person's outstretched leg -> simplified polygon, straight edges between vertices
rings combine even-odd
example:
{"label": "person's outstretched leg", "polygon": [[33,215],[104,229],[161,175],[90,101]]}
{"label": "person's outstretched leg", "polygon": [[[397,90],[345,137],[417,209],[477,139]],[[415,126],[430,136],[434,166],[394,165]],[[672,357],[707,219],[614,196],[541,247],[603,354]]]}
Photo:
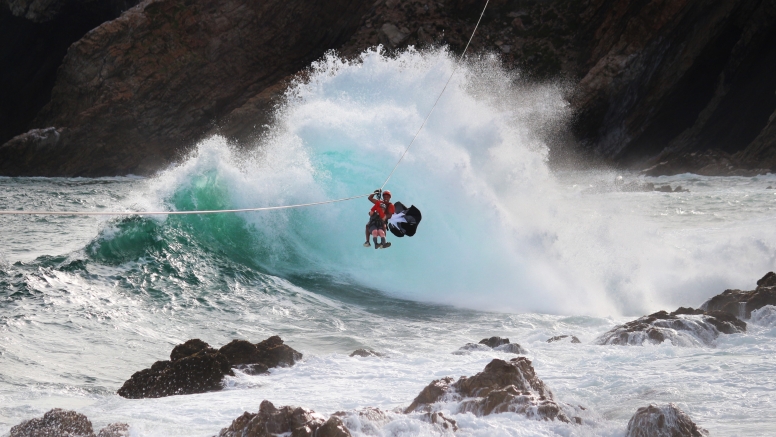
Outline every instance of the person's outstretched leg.
{"label": "person's outstretched leg", "polygon": [[375,249],[379,249],[381,248],[381,244],[378,243],[379,230],[375,230],[372,232],[373,240],[375,245]]}
{"label": "person's outstretched leg", "polygon": [[366,240],[364,244],[364,247],[370,247],[369,238],[369,225],[367,222],[367,224],[365,227],[365,234]]}

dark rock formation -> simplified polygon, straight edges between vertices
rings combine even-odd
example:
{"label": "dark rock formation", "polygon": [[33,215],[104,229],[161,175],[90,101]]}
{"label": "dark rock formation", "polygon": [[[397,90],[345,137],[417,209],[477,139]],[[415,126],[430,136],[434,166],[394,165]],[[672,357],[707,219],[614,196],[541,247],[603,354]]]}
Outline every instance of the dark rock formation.
{"label": "dark rock formation", "polygon": [[169,361],[158,361],[149,368],[135,373],[118,391],[119,395],[131,399],[161,397],[173,395],[198,393],[221,390],[223,377],[227,375],[234,375],[232,368],[236,368],[244,373],[255,374],[267,373],[270,367],[290,366],[302,358],[302,354],[284,344],[280,336],[273,336],[255,345],[243,340],[234,340],[217,351],[201,340],[193,339],[176,346],[171,353]]}
{"label": "dark rock formation", "polygon": [[[238,0],[146,1],[112,19],[137,0],[7,0],[0,9],[0,143],[13,139],[0,147],[0,175],[93,176],[152,173],[178,159],[206,134],[218,132],[241,142],[259,136],[290,79],[328,49],[337,49],[348,58],[381,43],[389,50],[445,44],[458,54],[463,49],[479,16],[482,1],[452,0],[444,2],[339,0],[324,2],[277,0],[255,3]],[[580,2],[557,0],[492,0],[470,48],[473,54],[487,51],[500,57],[506,68],[520,67],[531,79],[559,78],[575,86],[569,97],[575,110],[573,130],[587,156],[656,175],[689,172],[713,175],[748,175],[776,169],[776,15],[774,1],[746,0],[591,0]],[[31,129],[55,129],[59,136],[44,142],[38,134],[16,137]],[[553,151],[550,157],[570,155]]]}
{"label": "dark rock formation", "polygon": [[428,413],[423,417],[427,421],[438,426],[444,430],[449,430],[454,432],[458,430],[457,422],[453,419],[446,416],[441,412],[434,412],[432,413]]}
{"label": "dark rock formation", "polygon": [[480,340],[479,344],[485,345],[491,348],[495,348],[502,345],[506,344],[510,344],[509,338],[503,338],[496,336]]}
{"label": "dark rock formation", "polygon": [[139,0],[36,0],[5,0],[0,2],[0,145],[14,137],[27,131],[36,115],[50,99],[57,71],[70,45],[84,36],[87,32],[105,22],[115,19],[125,10],[137,4]]}
{"label": "dark rock formation", "polygon": [[478,343],[468,343],[452,354],[461,355],[469,354],[472,351],[484,351],[495,350],[517,354],[524,354],[527,352],[518,343],[510,343],[509,338],[503,338],[495,336],[489,338],[483,339]]}
{"label": "dark rock formation", "polygon": [[278,336],[273,336],[259,343],[253,344],[244,340],[235,340],[220,348],[219,352],[225,356],[233,366],[238,365],[242,365],[261,364],[269,368],[278,367],[285,367],[293,365],[302,358],[302,354],[284,344],[282,339]]}
{"label": "dark rock formation", "polygon": [[555,336],[547,340],[547,343],[551,343],[565,341],[563,340],[570,341],[570,343],[581,343],[581,341],[575,336],[565,335],[561,335],[559,336]]}
{"label": "dark rock formation", "polygon": [[669,341],[676,346],[689,346],[701,344],[711,345],[720,333],[730,334],[746,331],[746,323],[731,315],[720,311],[704,311],[700,309],[686,308],[680,308],[672,313],[660,311],[616,327],[604,334],[596,340],[596,344],[607,345],[642,345],[646,343],[659,344],[665,341]]}
{"label": "dark rock formation", "polygon": [[[742,152],[758,138],[766,142],[769,119],[776,109],[776,77],[772,73],[776,65],[776,3],[755,0],[713,1],[620,0],[612,2],[597,0],[590,2],[584,14],[580,39],[583,77],[574,98],[574,106],[579,108],[576,130],[579,138],[587,143],[596,154],[619,164],[634,165],[650,160],[655,164],[694,152],[718,149],[727,154]],[[775,162],[759,160],[740,164],[749,169],[770,168]],[[656,168],[653,173],[669,174],[675,171],[700,170],[679,165],[677,170],[658,172]],[[733,171],[722,162],[725,175]]]}
{"label": "dark rock formation", "polygon": [[350,433],[337,416],[332,415],[327,421],[320,415],[304,408],[285,406],[278,409],[271,402],[263,400],[257,413],[246,413],[234,420],[230,426],[220,431],[219,437],[268,437],[288,433],[294,437],[350,437]]}
{"label": "dark rock formation", "polygon": [[688,415],[679,409],[673,403],[660,407],[652,405],[645,407],[639,408],[627,425],[626,437],[701,437],[708,436],[708,432],[695,424]]}
{"label": "dark rock formation", "polygon": [[120,174],[149,174],[177,159],[210,129],[211,123],[221,120],[285,77],[302,69],[329,49],[347,40],[355,29],[367,2],[362,0],[337,0],[322,2],[299,0],[274,0],[261,2],[194,0],[184,4],[171,0],[146,0],[114,20],[97,27],[71,46],[58,72],[51,99],[30,125],[34,128],[55,127],[60,133],[59,141],[54,147],[30,147],[18,142],[0,146],[0,175],[96,176]]}
{"label": "dark rock formation", "polygon": [[94,437],[92,425],[87,417],[74,411],[65,410],[56,408],[49,411],[41,418],[35,418],[24,422],[11,428],[9,437]]}
{"label": "dark rock formation", "polygon": [[492,360],[483,371],[471,377],[464,376],[455,382],[449,377],[434,381],[422,390],[405,412],[430,411],[431,405],[444,399],[459,401],[459,412],[471,412],[478,416],[507,412],[523,414],[530,418],[569,422],[568,418],[554,399],[552,393],[536,375],[530,360],[524,357],[517,357],[508,362],[498,359]]}
{"label": "dark rock formation", "polygon": [[776,305],[776,274],[771,271],[757,282],[757,288],[751,291],[731,290],[726,290],[721,294],[713,297],[703,304],[700,308],[710,311],[720,311],[741,318],[750,318],[752,311],[759,309],[766,305]]}
{"label": "dark rock formation", "polygon": [[175,361],[158,361],[149,368],[135,373],[123,385],[117,392],[120,396],[131,399],[150,398],[155,398],[174,395],[191,394],[222,390],[222,380],[225,375],[233,375],[230,363],[224,355],[211,349],[206,349],[184,358],[180,358]]}
{"label": "dark rock formation", "polygon": [[364,357],[383,357],[384,355],[380,353],[374,351],[370,349],[357,349],[348,356],[353,357],[357,357],[355,356]]}
{"label": "dark rock formation", "polygon": [[192,355],[198,352],[205,350],[212,349],[207,343],[199,339],[191,339],[180,345],[175,346],[170,354],[170,360],[175,361]]}

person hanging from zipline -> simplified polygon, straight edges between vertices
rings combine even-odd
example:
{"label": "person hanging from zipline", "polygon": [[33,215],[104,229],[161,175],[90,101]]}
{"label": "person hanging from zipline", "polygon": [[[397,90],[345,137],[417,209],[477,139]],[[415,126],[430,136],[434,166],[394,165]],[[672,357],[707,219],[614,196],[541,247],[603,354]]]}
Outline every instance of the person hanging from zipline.
{"label": "person hanging from zipline", "polygon": [[[365,231],[366,240],[363,247],[370,247],[369,236],[372,235],[376,250],[390,247],[391,243],[386,241],[387,222],[395,212],[395,208],[391,201],[391,192],[387,190],[383,191],[379,189],[368,196],[368,200],[374,204],[372,208],[369,212],[370,218]],[[378,244],[378,237],[382,239]]]}

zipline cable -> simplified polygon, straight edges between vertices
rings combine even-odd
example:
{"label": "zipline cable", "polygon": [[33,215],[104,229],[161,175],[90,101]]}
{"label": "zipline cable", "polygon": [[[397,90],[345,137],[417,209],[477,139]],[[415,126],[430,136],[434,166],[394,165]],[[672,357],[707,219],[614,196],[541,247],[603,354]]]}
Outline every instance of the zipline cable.
{"label": "zipline cable", "polygon": [[[373,193],[369,193],[350,197],[325,201],[291,205],[266,207],[220,210],[171,211],[152,211],[148,212],[136,211],[85,211],[81,212],[75,211],[0,211],[0,215],[40,215],[63,216],[119,216],[142,215],[181,215],[206,214],[233,213],[288,209],[328,204],[366,197]],[[382,185],[380,191],[384,188],[420,133],[433,112],[455,73],[456,73],[470,45],[487,8],[489,0],[486,0],[485,5],[470,37],[454,69],[424,120],[422,124]]]}
{"label": "zipline cable", "polygon": [[483,17],[488,5],[489,0],[486,0],[485,5],[470,37],[454,69],[446,83],[420,127],[407,147],[399,159],[391,172],[383,184],[380,189],[382,190],[388,182],[398,166],[413,144],[433,112],[455,73],[458,69],[469,46]]}

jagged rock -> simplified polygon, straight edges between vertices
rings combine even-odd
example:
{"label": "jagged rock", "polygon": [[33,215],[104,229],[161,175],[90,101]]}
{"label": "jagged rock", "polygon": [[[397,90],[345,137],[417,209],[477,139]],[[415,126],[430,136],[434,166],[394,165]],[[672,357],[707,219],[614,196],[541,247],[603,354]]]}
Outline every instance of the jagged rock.
{"label": "jagged rock", "polygon": [[129,425],[125,423],[112,423],[101,429],[97,436],[98,437],[130,437]]}
{"label": "jagged rock", "polygon": [[575,336],[565,335],[561,335],[559,336],[555,336],[551,338],[546,341],[548,343],[560,342],[566,339],[572,343],[581,343],[581,341]]}
{"label": "jagged rock", "polygon": [[385,356],[382,354],[374,351],[370,349],[357,349],[348,356],[353,357],[357,357],[355,356],[364,357],[380,357]]}
{"label": "jagged rock", "polygon": [[726,290],[721,294],[713,297],[704,303],[700,308],[709,311],[721,311],[740,318],[750,318],[752,312],[766,305],[776,305],[776,274],[770,272],[757,282],[757,288],[751,291],[731,290]]}
{"label": "jagged rock", "polygon": [[271,367],[290,366],[302,358],[302,354],[287,346],[279,336],[272,336],[256,345],[244,340],[234,340],[218,350],[213,349],[205,342],[199,339],[192,339],[173,348],[169,361],[158,361],[149,368],[136,373],[119,389],[118,394],[128,398],[143,398],[207,392],[221,390],[223,376],[234,375],[232,367],[244,373],[252,375],[267,373]]}
{"label": "jagged rock", "polygon": [[41,418],[35,418],[24,422],[11,428],[9,437],[95,437],[91,423],[85,415],[72,411],[56,408],[49,411]]}
{"label": "jagged rock", "polygon": [[290,347],[284,344],[282,339],[278,336],[273,336],[259,343],[253,344],[244,340],[235,340],[220,348],[219,352],[225,356],[232,365],[262,364],[268,368],[277,367],[284,367],[293,365],[302,358],[302,354]]}
{"label": "jagged rock", "polygon": [[135,373],[117,392],[120,396],[131,399],[148,398],[154,398],[175,395],[199,393],[222,390],[222,380],[225,375],[233,375],[229,360],[222,354],[216,351],[206,349],[192,355],[172,361],[158,361],[149,368]]}
{"label": "jagged rock", "polygon": [[731,334],[746,331],[746,323],[729,314],[717,311],[704,311],[700,309],[686,308],[681,308],[671,313],[660,311],[616,327],[599,337],[594,343],[604,345],[643,345],[644,343],[659,344],[665,341],[669,341],[676,346],[711,345],[720,333]]}
{"label": "jagged rock", "polygon": [[530,360],[524,357],[519,357],[508,361],[493,359],[483,371],[471,377],[462,376],[455,384],[450,376],[434,381],[422,390],[405,412],[430,411],[432,404],[444,400],[460,401],[458,412],[471,412],[478,416],[507,412],[523,414],[530,418],[568,422],[568,418],[554,399],[552,393],[536,375]]}
{"label": "jagged rock", "polygon": [[174,347],[170,355],[170,360],[175,361],[195,354],[203,350],[213,350],[210,345],[203,341],[199,339],[190,339],[184,343]]}
{"label": "jagged rock", "polygon": [[503,338],[495,336],[489,338],[483,339],[478,343],[467,343],[452,354],[460,355],[464,355],[468,354],[472,351],[486,351],[495,350],[517,354],[523,354],[527,352],[518,344],[510,342],[508,338]]}
{"label": "jagged rock", "polygon": [[333,415],[327,420],[315,412],[299,407],[284,406],[278,409],[269,401],[263,400],[257,413],[246,413],[234,420],[230,426],[221,430],[218,437],[269,437],[289,433],[293,437],[351,437],[350,433],[339,418]]}
{"label": "jagged rock", "polygon": [[454,432],[458,430],[457,422],[453,419],[447,417],[441,412],[435,412],[431,413],[427,413],[423,418],[433,424],[437,425],[441,428],[445,430],[449,430]]}
{"label": "jagged rock", "polygon": [[680,410],[672,403],[661,407],[650,405],[646,407],[639,408],[629,422],[626,431],[626,437],[703,437],[708,436],[708,432],[694,423],[687,414]]}
{"label": "jagged rock", "polygon": [[491,348],[495,348],[504,344],[509,344],[510,342],[508,338],[503,338],[496,336],[480,340],[479,344],[485,345]]}

